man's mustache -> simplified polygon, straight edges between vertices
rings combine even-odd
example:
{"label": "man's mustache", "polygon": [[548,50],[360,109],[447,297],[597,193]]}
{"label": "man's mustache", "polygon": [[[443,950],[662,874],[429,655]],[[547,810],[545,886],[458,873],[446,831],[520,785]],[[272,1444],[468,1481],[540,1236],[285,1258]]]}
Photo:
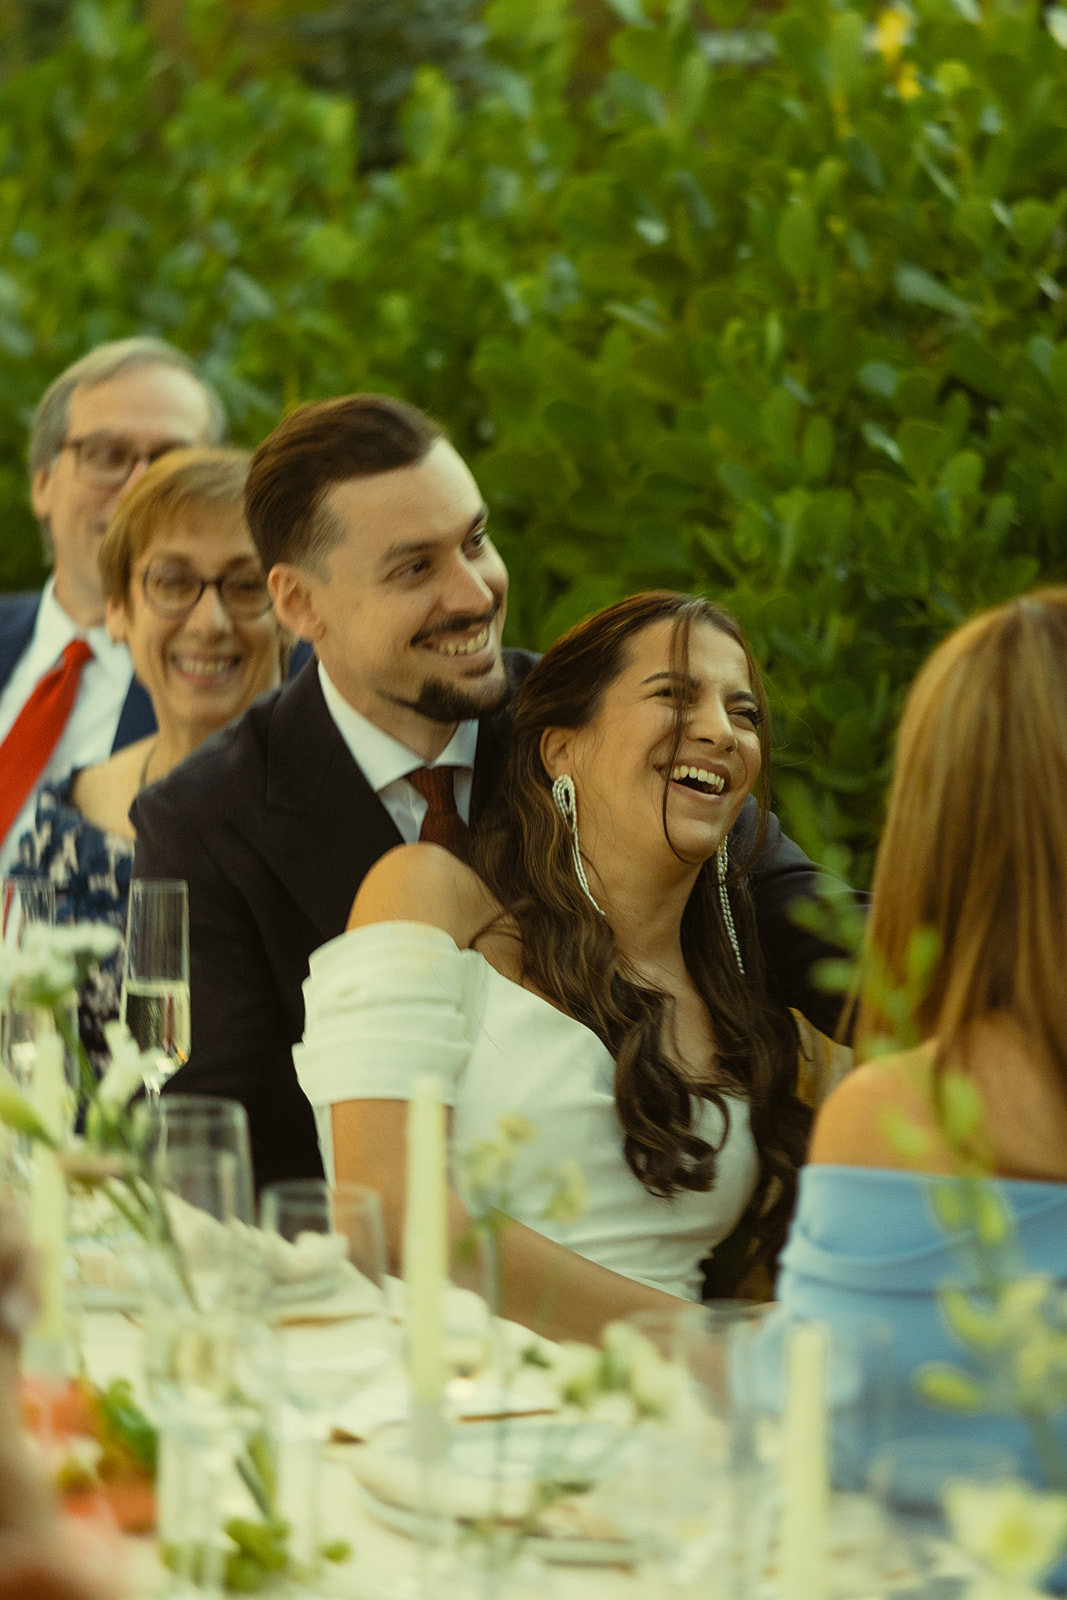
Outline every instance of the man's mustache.
{"label": "man's mustache", "polygon": [[492,622],[500,611],[501,603],[498,599],[493,606],[485,613],[477,616],[469,614],[455,616],[417,633],[411,641],[412,645],[417,645],[435,638],[465,631],[484,626]]}

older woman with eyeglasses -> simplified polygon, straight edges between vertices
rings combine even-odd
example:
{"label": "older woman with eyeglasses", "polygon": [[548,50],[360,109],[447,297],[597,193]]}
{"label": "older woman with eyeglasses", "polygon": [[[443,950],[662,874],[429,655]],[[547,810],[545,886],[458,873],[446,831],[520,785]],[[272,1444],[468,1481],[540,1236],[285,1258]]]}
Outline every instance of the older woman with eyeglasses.
{"label": "older woman with eyeglasses", "polygon": [[[128,812],[134,798],[146,785],[163,777],[212,733],[232,720],[283,677],[290,642],[274,615],[265,579],[244,518],[243,501],[249,458],[230,449],[174,449],[153,463],[116,509],[101,543],[100,562],[110,635],[128,645],[137,676],[151,696],[158,732],[40,793],[34,828],[20,839],[18,871],[47,878],[55,885],[59,920],[88,919],[123,926],[135,843]],[[93,993],[83,998],[82,1031],[89,1049],[100,1049],[99,1024],[118,1011],[117,973],[102,973]]]}

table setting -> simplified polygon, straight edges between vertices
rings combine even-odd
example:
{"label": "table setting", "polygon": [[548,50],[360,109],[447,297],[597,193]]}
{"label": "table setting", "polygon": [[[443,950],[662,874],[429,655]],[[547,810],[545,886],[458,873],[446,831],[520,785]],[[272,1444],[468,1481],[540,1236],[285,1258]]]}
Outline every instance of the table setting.
{"label": "table setting", "polygon": [[[520,1597],[722,1596],[724,1600],[873,1600],[879,1596],[961,1596],[983,1580],[983,1552],[959,1530],[992,1524],[1016,1486],[1016,1462],[907,1449],[886,1413],[887,1331],[874,1321],[846,1329],[786,1320],[776,1307],[729,1301],[609,1324],[600,1347],[553,1343],[496,1315],[494,1234],[478,1219],[500,1214],[471,1200],[486,1293],[452,1284],[445,1228],[448,1159],[440,1082],[430,1073],[418,1079],[411,1101],[402,1279],[390,1276],[379,1197],[365,1188],[316,1180],[274,1184],[256,1201],[244,1109],[233,1102],[160,1094],[159,1042],[142,1047],[117,1023],[109,1033],[112,1062],[101,1082],[87,1084],[68,1000],[89,963],[104,953],[104,931],[54,929],[46,937],[22,938],[0,974],[6,1017],[15,1001],[33,1016],[32,1052],[5,1053],[0,1084],[4,1187],[25,1211],[42,1263],[42,1313],[25,1346],[26,1417],[85,1554],[118,1576],[116,1592],[149,1598],[254,1593],[381,1600]],[[511,1118],[488,1165],[500,1177],[526,1131]],[[966,1491],[993,1494],[983,1524]],[[945,1517],[962,1480],[959,1518]]]}

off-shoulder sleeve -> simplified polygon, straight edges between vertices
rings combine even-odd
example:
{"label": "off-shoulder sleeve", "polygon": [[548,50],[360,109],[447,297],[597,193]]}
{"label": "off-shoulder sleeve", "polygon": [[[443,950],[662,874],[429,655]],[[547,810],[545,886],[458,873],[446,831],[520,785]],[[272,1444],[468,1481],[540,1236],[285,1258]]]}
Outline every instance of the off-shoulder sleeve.
{"label": "off-shoulder sleeve", "polygon": [[293,1059],[302,1089],[316,1111],[352,1099],[408,1099],[416,1076],[431,1071],[441,1078],[445,1104],[454,1104],[458,1077],[465,1067],[480,1014],[486,970],[483,958],[474,951],[460,951],[446,932],[419,922],[373,924],[341,935],[313,953],[304,990],[306,1015],[304,1040],[294,1047]]}

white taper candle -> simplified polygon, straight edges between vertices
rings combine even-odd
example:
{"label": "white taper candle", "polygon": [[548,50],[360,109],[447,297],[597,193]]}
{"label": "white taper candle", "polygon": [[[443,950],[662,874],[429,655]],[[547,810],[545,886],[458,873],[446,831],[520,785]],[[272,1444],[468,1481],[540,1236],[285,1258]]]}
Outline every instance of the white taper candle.
{"label": "white taper candle", "polygon": [[801,1323],[787,1329],[785,1360],[786,1383],[782,1443],[782,1515],[780,1561],[782,1600],[824,1600],[827,1593],[827,1548],[829,1497],[827,1402],[826,1388],[829,1340],[826,1328],[816,1323]]}
{"label": "white taper candle", "polygon": [[408,1363],[412,1390],[412,1430],[416,1452],[425,1459],[437,1457],[443,1447],[444,1341],[444,1298],[447,1275],[447,1167],[445,1110],[440,1079],[432,1075],[420,1075],[415,1079],[408,1110],[407,1173],[404,1253]]}

